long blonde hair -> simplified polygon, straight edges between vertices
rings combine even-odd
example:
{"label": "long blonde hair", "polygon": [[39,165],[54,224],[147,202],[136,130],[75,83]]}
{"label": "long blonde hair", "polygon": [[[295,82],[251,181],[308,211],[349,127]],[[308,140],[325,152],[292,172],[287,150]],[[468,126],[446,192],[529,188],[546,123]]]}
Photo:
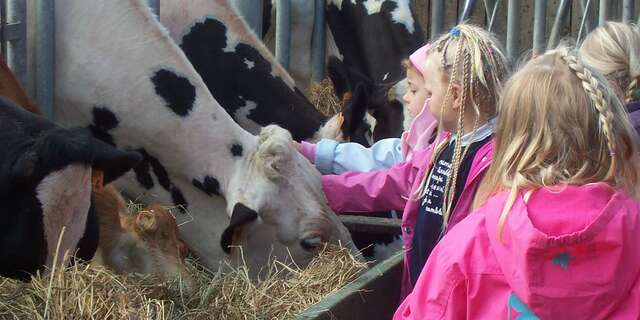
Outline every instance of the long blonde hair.
{"label": "long blonde hair", "polygon": [[633,100],[634,91],[638,89],[638,83],[640,75],[640,28],[634,25],[617,22],[608,22],[594,30],[585,38],[580,48],[580,54],[583,61],[605,75],[611,81],[618,87],[619,93],[627,103]]}
{"label": "long blonde hair", "polygon": [[636,197],[639,173],[636,161],[635,133],[628,119],[624,106],[605,77],[587,67],[567,48],[555,50],[531,60],[507,82],[500,104],[500,113],[495,133],[496,144],[492,163],[483,182],[485,186],[478,194],[479,202],[484,202],[494,192],[511,190],[499,221],[498,238],[501,238],[503,226],[519,191],[531,191],[544,187],[559,185],[581,185],[604,181],[613,187],[622,188]]}
{"label": "long blonde hair", "polygon": [[[475,117],[473,132],[478,128],[478,121],[482,114],[488,119],[496,115],[496,105],[501,93],[503,80],[508,76],[510,69],[507,59],[497,39],[489,32],[479,27],[468,24],[459,24],[434,42],[428,52],[427,57],[437,54],[441,60],[441,70],[448,82],[446,94],[440,110],[444,110],[451,98],[454,83],[460,85],[462,89],[461,96],[462,103],[459,109],[457,125],[455,143],[450,176],[445,186],[442,211],[443,217],[443,227],[447,226],[449,216],[452,210],[452,205],[460,166],[468,147],[462,148],[461,137],[465,135],[464,128],[464,119],[467,107],[471,107]],[[427,191],[427,186],[432,170],[427,170],[417,191],[413,196],[414,200],[424,197]],[[430,163],[434,162],[438,152],[434,150]],[[442,126],[438,127],[438,137]],[[439,116],[442,123],[442,111]]]}

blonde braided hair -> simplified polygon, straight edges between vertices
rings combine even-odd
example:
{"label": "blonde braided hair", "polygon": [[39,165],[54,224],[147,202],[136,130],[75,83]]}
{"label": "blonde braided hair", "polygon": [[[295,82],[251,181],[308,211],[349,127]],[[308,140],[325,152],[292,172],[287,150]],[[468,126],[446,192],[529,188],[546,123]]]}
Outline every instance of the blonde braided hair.
{"label": "blonde braided hair", "polygon": [[638,194],[637,184],[640,176],[635,141],[637,136],[628,119],[624,105],[604,76],[586,66],[568,49],[563,48],[546,53],[530,61],[507,82],[500,104],[501,115],[498,121],[493,161],[485,177],[485,187],[477,194],[481,202],[486,201],[492,193],[510,190],[498,223],[498,238],[502,240],[502,232],[509,213],[520,191],[530,194],[537,189],[555,186],[576,185],[603,182],[615,188],[622,188],[637,198]]}
{"label": "blonde braided hair", "polygon": [[[582,82],[582,86],[593,102],[593,105],[599,114],[599,120],[601,128],[604,134],[610,155],[615,155],[616,151],[615,139],[614,139],[612,130],[614,117],[609,105],[606,100],[603,92],[597,79],[592,75],[591,71],[579,62],[576,56],[570,54],[568,49],[565,48],[560,50],[562,58],[568,66]],[[616,166],[615,157],[613,157],[612,160],[607,177],[614,177]]]}
{"label": "blonde braided hair", "polygon": [[618,22],[608,22],[603,25],[593,30],[584,40],[580,48],[580,56],[588,65],[596,69],[617,86],[616,88],[626,104],[633,101],[638,82],[640,75],[640,28],[635,25]]}
{"label": "blonde braided hair", "polygon": [[634,78],[627,87],[626,91],[625,92],[625,103],[629,103],[633,101],[635,92],[637,88],[638,82],[638,78]]}
{"label": "blonde braided hair", "polygon": [[[474,115],[474,125],[471,132],[475,132],[478,128],[480,116],[483,114],[490,118],[496,114],[496,107],[502,88],[502,82],[509,74],[509,65],[502,49],[492,34],[479,27],[467,24],[460,24],[434,42],[427,55],[440,54],[441,70],[448,79],[447,89],[440,111],[439,119],[442,124],[444,108],[449,106],[451,102],[454,84],[459,83],[462,89],[456,129],[456,137],[451,165],[451,170],[443,194],[443,227],[446,227],[451,213],[460,166],[467,152],[469,146],[462,147],[462,138],[465,134],[464,129],[465,118],[469,105]],[[427,170],[425,175],[422,179],[418,189],[412,198],[416,200],[425,196],[427,192],[427,186],[434,170]],[[448,141],[436,142],[437,147],[431,157],[430,164],[433,164],[440,151],[445,147]],[[448,50],[451,45],[455,45],[455,52],[452,57]]]}

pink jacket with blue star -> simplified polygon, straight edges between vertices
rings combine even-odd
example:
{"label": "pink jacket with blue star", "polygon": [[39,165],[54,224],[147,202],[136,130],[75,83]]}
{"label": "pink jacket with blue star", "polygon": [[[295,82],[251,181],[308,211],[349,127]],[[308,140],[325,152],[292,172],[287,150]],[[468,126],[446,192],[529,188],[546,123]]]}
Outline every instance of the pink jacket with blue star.
{"label": "pink jacket with blue star", "polygon": [[494,196],[479,210],[471,214],[448,233],[434,249],[413,290],[396,312],[395,319],[640,319],[640,205],[626,193],[600,183],[581,186],[569,186],[559,190],[537,190],[525,203],[521,193],[517,198],[504,225],[502,242],[497,239],[498,221],[508,195],[504,192]]}

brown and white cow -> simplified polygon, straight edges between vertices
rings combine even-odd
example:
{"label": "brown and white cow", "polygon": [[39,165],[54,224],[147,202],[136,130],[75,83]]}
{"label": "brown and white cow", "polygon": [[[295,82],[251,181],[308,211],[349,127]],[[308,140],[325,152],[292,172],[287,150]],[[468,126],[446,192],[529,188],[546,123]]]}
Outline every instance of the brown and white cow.
{"label": "brown and white cow", "polygon": [[[172,216],[163,208],[156,206],[143,210],[149,219],[133,219],[128,216],[123,216],[123,226],[120,222],[119,213],[126,213],[126,205],[123,198],[115,188],[109,185],[102,188],[103,180],[99,182],[100,176],[96,175],[93,182],[92,206],[99,224],[99,232],[98,251],[103,253],[97,255],[93,260],[100,259],[104,254],[106,259],[101,259],[110,268],[121,273],[135,272],[148,274],[150,273],[163,276],[173,276],[179,272],[183,279],[190,280],[189,275],[184,272],[184,267],[180,265],[184,258],[186,247],[177,237],[177,226]],[[41,111],[28,95],[6,63],[0,58],[0,95],[11,100],[25,109],[35,114],[41,115]],[[133,220],[143,222],[152,219],[156,221],[154,231],[147,228],[134,228]],[[139,223],[141,227],[149,223]],[[180,251],[176,251],[174,247],[178,247]]]}
{"label": "brown and white cow", "polygon": [[121,151],[92,137],[87,129],[81,128],[66,129],[7,100],[0,98],[0,202],[1,219],[0,232],[0,276],[28,280],[33,273],[67,266],[71,255],[87,261],[93,257],[98,243],[98,224],[92,194],[92,176],[99,177],[101,181],[109,183],[133,167],[142,158],[137,153]]}
{"label": "brown and white cow", "polygon": [[[143,154],[144,161],[116,183],[124,192],[146,203],[157,202],[163,205],[177,205],[184,209],[177,216],[181,237],[206,266],[215,268],[224,254],[221,249],[220,238],[229,221],[251,220],[274,232],[266,244],[279,256],[291,253],[296,262],[305,264],[315,255],[319,243],[339,241],[353,248],[348,232],[328,207],[319,186],[319,177],[305,159],[295,151],[291,137],[286,130],[272,126],[262,129],[258,138],[239,127],[214,98],[188,59],[156,19],[142,0],[59,0],[55,2],[56,22],[56,78],[65,80],[56,82],[56,118],[64,123],[86,126],[98,137],[121,148],[138,151]],[[244,252],[256,269],[263,265],[262,252],[248,247]],[[232,74],[218,76],[233,78]],[[239,214],[249,218],[238,219]]]}
{"label": "brown and white cow", "polygon": [[179,240],[177,224],[170,212],[165,208],[155,204],[145,207],[136,214],[129,214],[125,200],[113,186],[106,186],[94,193],[96,211],[99,218],[100,236],[98,251],[99,262],[117,273],[131,273],[150,274],[165,277],[179,276],[189,288],[194,284],[184,265],[184,244]]}

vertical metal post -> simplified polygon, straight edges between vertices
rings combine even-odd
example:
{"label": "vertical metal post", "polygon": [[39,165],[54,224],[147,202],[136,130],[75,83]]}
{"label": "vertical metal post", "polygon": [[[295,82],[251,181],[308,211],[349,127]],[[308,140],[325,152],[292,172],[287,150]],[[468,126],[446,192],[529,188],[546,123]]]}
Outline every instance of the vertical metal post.
{"label": "vertical metal post", "polygon": [[276,0],[276,42],[275,46],[276,56],[279,62],[285,69],[289,69],[290,55],[290,43],[291,39],[290,37],[291,15],[291,0]]}
{"label": "vertical metal post", "polygon": [[444,32],[444,0],[431,0],[431,16],[430,39],[432,40],[439,35]]}
{"label": "vertical metal post", "polygon": [[608,0],[600,0],[599,13],[599,25],[603,25],[607,20],[610,15],[609,14],[609,9],[610,1]]}
{"label": "vertical metal post", "polygon": [[54,12],[55,7],[54,0],[36,0],[36,21],[37,25],[36,32],[36,99],[41,110],[46,117],[52,118],[54,113],[54,69],[55,54],[54,29],[55,25],[54,20],[55,15]]}
{"label": "vertical metal post", "polygon": [[5,40],[9,41],[8,46],[7,64],[11,67],[17,78],[24,87],[29,87],[27,80],[27,57],[26,8],[26,2],[18,0],[20,1],[10,1],[7,5],[7,20],[9,24],[6,27]]}
{"label": "vertical metal post", "polygon": [[312,37],[312,50],[311,54],[312,66],[312,81],[319,82],[324,79],[325,53],[326,47],[325,12],[325,0],[315,0],[314,17],[314,21]]}
{"label": "vertical metal post", "polygon": [[634,0],[624,0],[623,3],[623,8],[622,21],[625,23],[632,23],[634,19],[633,18],[634,13],[635,11],[634,4]]}
{"label": "vertical metal post", "polygon": [[589,23],[590,17],[589,17],[591,5],[591,0],[587,0],[585,5],[581,6],[583,7],[583,17],[581,22],[576,40],[576,46],[578,46],[581,40],[582,36],[582,35],[585,31],[585,26],[588,30],[589,29],[588,25]]}
{"label": "vertical metal post", "polygon": [[595,5],[592,0],[580,0],[581,10],[582,8],[583,17],[581,23],[586,28],[585,31],[588,32],[594,28],[594,22],[591,16],[592,7],[595,6]]}
{"label": "vertical metal post", "polygon": [[245,20],[248,24],[260,38],[262,34],[263,12],[263,0],[235,0],[232,1],[239,13],[243,16]]}
{"label": "vertical metal post", "polygon": [[462,13],[459,19],[459,23],[461,23],[467,20],[471,15],[475,7],[477,1],[475,0],[466,0],[463,9]]}
{"label": "vertical metal post", "polygon": [[545,47],[546,22],[547,0],[535,0],[534,17],[533,42],[533,54],[538,55],[544,53],[546,46]]}
{"label": "vertical metal post", "polygon": [[495,22],[496,14],[498,10],[500,2],[500,0],[486,0],[486,11],[488,22],[487,30],[491,33],[495,25]]}
{"label": "vertical metal post", "polygon": [[549,50],[553,49],[558,45],[560,38],[560,34],[563,27],[567,19],[571,2],[570,0],[562,0],[559,5],[558,8],[549,38],[547,49]]}
{"label": "vertical metal post", "polygon": [[148,4],[154,14],[159,17],[160,11],[160,0],[147,0],[148,2]]}
{"label": "vertical metal post", "polygon": [[507,27],[507,43],[506,48],[508,57],[512,63],[516,62],[519,56],[519,50],[520,24],[521,5],[520,0],[509,0],[508,4]]}

